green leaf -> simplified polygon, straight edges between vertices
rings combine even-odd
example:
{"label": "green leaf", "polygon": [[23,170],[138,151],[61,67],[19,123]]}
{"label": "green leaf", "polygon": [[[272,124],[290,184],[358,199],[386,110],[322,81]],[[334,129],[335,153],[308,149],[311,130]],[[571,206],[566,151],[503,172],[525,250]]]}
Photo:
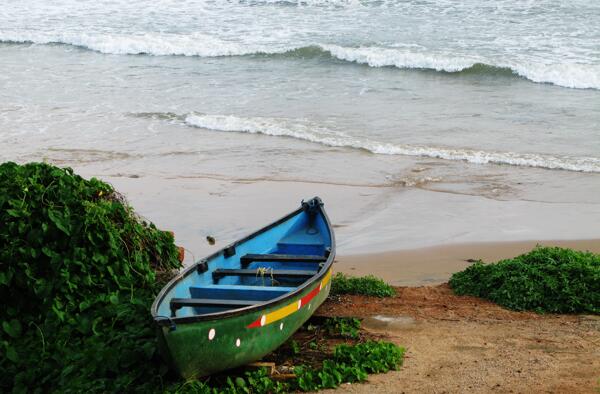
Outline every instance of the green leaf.
{"label": "green leaf", "polygon": [[18,218],[18,217],[22,216],[22,211],[21,211],[14,209],[7,209],[6,211],[10,216]]}
{"label": "green leaf", "polygon": [[5,321],[2,324],[2,325],[5,332],[13,338],[18,338],[21,334],[22,329],[21,324],[18,320],[14,319],[13,319],[9,321],[11,322]]}
{"label": "green leaf", "polygon": [[238,377],[235,379],[235,383],[238,387],[242,388],[246,387],[246,383],[244,379],[242,377]]}
{"label": "green leaf", "polygon": [[8,285],[12,279],[13,273],[11,270],[6,271],[8,272],[0,272],[0,285]]}
{"label": "green leaf", "polygon": [[15,363],[16,363],[19,361],[19,357],[17,352],[16,351],[13,346],[8,345],[6,348],[6,357],[11,361]]}
{"label": "green leaf", "polygon": [[63,214],[58,211],[50,209],[48,211],[48,216],[50,219],[56,226],[58,228],[66,234],[71,236],[71,234],[68,221],[64,218]]}

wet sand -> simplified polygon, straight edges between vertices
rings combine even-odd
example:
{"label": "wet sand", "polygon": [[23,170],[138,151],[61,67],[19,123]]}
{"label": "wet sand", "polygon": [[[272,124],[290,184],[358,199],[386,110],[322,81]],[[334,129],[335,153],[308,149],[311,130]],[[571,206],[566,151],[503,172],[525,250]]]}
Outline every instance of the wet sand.
{"label": "wet sand", "polygon": [[[470,245],[482,242],[519,242],[529,240],[573,240],[598,238],[600,225],[600,205],[593,197],[592,188],[579,196],[574,196],[530,188],[528,197],[541,197],[533,194],[545,192],[548,201],[514,198],[503,200],[481,196],[398,185],[381,186],[261,179],[251,179],[214,176],[148,176],[125,173],[99,174],[95,171],[83,173],[87,176],[97,176],[111,183],[124,194],[138,212],[161,228],[174,231],[178,243],[186,248],[198,259],[213,252],[284,215],[299,206],[300,201],[317,195],[322,198],[335,231],[338,257],[378,253],[375,259],[364,260],[363,273],[376,260],[383,266],[390,267],[396,250],[415,250],[396,262],[403,267],[406,261],[414,269],[423,270],[422,283],[437,283],[455,268],[443,268],[443,256],[450,254],[458,259],[487,258],[483,252],[487,245],[466,254],[460,253],[462,247],[419,252],[416,248],[427,248],[439,245]],[[439,277],[428,275],[436,269],[430,260],[438,261],[437,265],[443,269]],[[215,245],[209,245],[205,239],[210,235],[216,239]],[[346,266],[345,259],[340,259],[340,267]],[[505,258],[514,255],[509,248]],[[360,261],[352,257],[352,263]]]}
{"label": "wet sand", "polygon": [[566,247],[578,250],[600,253],[600,239],[585,240],[518,241],[514,242],[492,242],[442,245],[415,249],[408,249],[389,252],[340,256],[336,258],[335,270],[341,272],[356,276],[360,276],[372,274],[382,278],[389,283],[398,286],[411,286],[429,284],[437,284],[445,282],[449,279],[452,273],[465,269],[475,260],[481,259],[485,262],[493,262],[503,259],[510,258],[529,251],[537,245]]}
{"label": "wet sand", "polygon": [[369,376],[368,383],[345,385],[330,393],[585,393],[594,393],[600,387],[600,317],[584,315],[541,315],[530,312],[512,312],[482,299],[454,295],[449,287],[445,285],[414,287],[398,287],[396,298],[380,299],[358,296],[345,296],[330,299],[315,313],[324,316],[356,316],[363,319],[363,328],[407,349],[404,364],[400,370],[378,375]]}

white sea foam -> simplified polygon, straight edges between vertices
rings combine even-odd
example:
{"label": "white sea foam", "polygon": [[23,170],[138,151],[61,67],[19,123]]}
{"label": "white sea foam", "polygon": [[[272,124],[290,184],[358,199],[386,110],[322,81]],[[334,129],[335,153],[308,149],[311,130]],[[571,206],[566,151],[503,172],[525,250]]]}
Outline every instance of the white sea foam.
{"label": "white sea foam", "polygon": [[360,47],[354,48],[335,45],[321,45],[322,49],[338,59],[368,65],[372,67],[381,67],[390,66],[408,69],[427,69],[448,72],[459,72],[471,68],[477,64],[481,64],[492,67],[510,69],[514,73],[537,83],[549,83],[565,87],[585,89],[589,88],[600,89],[600,65],[572,63],[546,64],[540,62],[524,61],[500,61],[479,56],[475,57],[455,56],[438,53],[415,52],[410,50],[394,48],[368,47]]}
{"label": "white sea foam", "polygon": [[16,34],[0,30],[0,41],[6,42],[44,44],[58,43],[81,47],[106,54],[129,55],[145,54],[159,56],[179,55],[184,56],[214,57],[225,56],[237,56],[260,53],[279,53],[292,49],[287,47],[277,48],[265,45],[246,45],[230,41],[226,41],[209,35],[197,33],[184,34],[147,33],[134,35],[116,34],[56,33],[23,32]]}
{"label": "white sea foam", "polygon": [[[428,52],[417,44],[397,44],[392,48],[375,47],[347,47],[325,44],[317,44],[311,47],[329,53],[332,57],[342,60],[375,67],[393,67],[405,69],[426,69],[453,73],[464,71],[478,64],[509,69],[515,74],[537,83],[548,83],[571,88],[587,88],[600,89],[600,65],[572,63],[551,64],[529,61],[499,61],[476,56],[455,56],[442,53]],[[146,54],[157,56],[166,56],[173,55],[206,57],[239,56],[258,54],[280,54],[310,47],[290,44],[250,44],[225,40],[210,35],[198,33],[184,34],[151,33],[137,34],[103,34],[71,33],[9,32],[0,30],[0,41],[5,42],[42,44],[59,43],[81,47],[107,54],[130,55]]]}
{"label": "white sea foam", "polygon": [[531,63],[527,64],[512,64],[505,66],[510,68],[517,74],[534,82],[543,83],[551,83],[560,86],[572,88],[587,89],[585,88],[600,89],[600,65],[584,64],[536,64]]}
{"label": "white sea foam", "polygon": [[424,146],[405,144],[394,144],[370,140],[370,139],[353,137],[344,133],[312,125],[306,122],[286,119],[270,118],[243,118],[234,116],[190,114],[185,119],[185,123],[191,126],[212,130],[231,132],[242,132],[275,136],[289,137],[335,147],[343,147],[367,150],[376,154],[418,156],[428,157],[449,160],[459,160],[477,164],[486,164],[490,163],[585,172],[600,172],[600,158],[588,157],[555,156],[530,153],[502,152],[485,151],[473,149]]}
{"label": "white sea foam", "polygon": [[336,45],[321,45],[322,49],[338,59],[368,65],[372,67],[376,67],[393,66],[399,68],[406,68],[429,69],[438,71],[457,72],[473,66],[478,60],[464,58],[450,57],[439,55],[423,53],[417,53],[401,49],[393,48],[367,47],[349,48]]}

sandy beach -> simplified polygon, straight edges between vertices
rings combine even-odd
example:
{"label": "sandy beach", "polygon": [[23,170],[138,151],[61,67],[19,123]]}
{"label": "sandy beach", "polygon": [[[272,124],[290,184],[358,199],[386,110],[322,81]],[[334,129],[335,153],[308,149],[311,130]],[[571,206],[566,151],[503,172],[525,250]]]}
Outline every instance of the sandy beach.
{"label": "sandy beach", "polygon": [[318,313],[324,316],[347,316],[348,312],[361,318],[365,329],[408,349],[402,370],[371,376],[366,384],[345,385],[331,393],[584,393],[595,393],[599,387],[600,353],[600,320],[597,316],[579,315],[544,315],[528,312],[513,312],[481,299],[454,295],[447,285],[418,287],[398,287],[396,296],[391,299],[376,299],[358,296],[345,296],[330,300],[319,309]]}
{"label": "sandy beach", "polygon": [[[178,241],[188,249],[187,263],[269,221],[273,212],[285,213],[300,196],[321,195],[334,224],[339,247],[334,270],[356,276],[373,274],[398,287],[398,296],[390,300],[355,297],[330,300],[317,312],[324,316],[359,316],[368,332],[407,348],[407,357],[401,371],[371,376],[366,384],[344,385],[334,392],[351,393],[523,393],[536,392],[559,393],[592,393],[597,386],[599,329],[597,317],[546,315],[512,312],[491,303],[470,297],[458,297],[444,284],[454,272],[460,271],[479,259],[490,262],[519,255],[540,244],[600,252],[600,240],[596,238],[600,215],[599,205],[586,197],[563,194],[547,195],[555,201],[523,201],[517,198],[505,200],[474,195],[427,190],[412,186],[377,187],[323,183],[194,177],[154,178],[117,176],[108,179],[150,218],[176,231]],[[205,240],[206,235],[216,236],[217,244],[211,247]],[[538,193],[535,186],[525,192]]]}
{"label": "sandy beach", "polygon": [[[295,209],[301,201],[317,195],[322,198],[335,230],[340,269],[346,270],[364,254],[378,253],[376,258],[366,260],[364,264],[354,264],[358,272],[368,272],[373,261],[385,268],[378,271],[393,283],[399,279],[385,273],[395,250],[411,250],[397,262],[407,269],[431,273],[448,262],[452,268],[443,268],[443,275],[431,282],[426,274],[420,283],[438,283],[452,271],[467,266],[461,260],[482,258],[487,261],[520,253],[540,242],[559,240],[569,241],[597,239],[600,222],[600,203],[594,199],[595,188],[600,190],[600,174],[585,174],[594,181],[577,194],[567,190],[552,194],[548,190],[558,186],[566,175],[559,172],[552,182],[543,185],[523,184],[519,190],[500,198],[441,190],[430,190],[408,185],[375,186],[286,180],[275,180],[217,176],[183,176],[142,172],[115,173],[102,168],[98,163],[75,167],[86,176],[96,176],[107,181],[124,194],[140,215],[153,221],[160,227],[174,231],[178,243],[188,249],[188,263],[212,252]],[[598,251],[597,241],[585,241],[580,247]],[[515,248],[487,245],[516,242]],[[461,247],[480,243],[482,247],[468,248],[462,254]],[[441,245],[458,245],[445,249],[425,249]],[[210,234],[217,242],[210,246],[206,239]],[[466,178],[461,187],[465,188],[473,184]],[[545,200],[535,199],[541,194],[545,194]],[[490,165],[489,170],[499,170]]]}
{"label": "sandy beach", "polygon": [[440,245],[431,247],[401,250],[390,252],[342,256],[337,257],[335,267],[337,271],[356,276],[375,275],[396,286],[415,286],[439,284],[448,281],[452,273],[463,270],[476,260],[481,260],[488,263],[514,257],[529,251],[537,245],[562,247],[591,252],[600,253],[600,239],[589,240],[566,240],[495,242],[488,242],[461,244]]}
{"label": "sandy beach", "polygon": [[[537,201],[505,200],[399,185],[389,188],[321,183],[259,180],[189,178],[159,179],[112,177],[111,181],[147,216],[176,231],[178,241],[189,249],[187,263],[267,222],[273,211],[285,213],[299,196],[321,195],[334,224],[339,247],[334,270],[356,276],[373,274],[398,287],[398,296],[390,300],[352,296],[328,301],[318,312],[323,316],[356,316],[362,319],[364,328],[373,334],[407,348],[406,360],[400,371],[370,376],[366,384],[345,385],[330,393],[568,393],[593,393],[598,385],[600,327],[596,316],[542,315],[509,311],[484,300],[455,296],[445,283],[454,272],[462,270],[478,259],[491,262],[521,254],[540,244],[600,252],[600,240],[596,238],[600,215],[598,203],[560,195],[547,196],[561,201]],[[209,246],[204,238],[210,234],[216,235],[217,245]]]}

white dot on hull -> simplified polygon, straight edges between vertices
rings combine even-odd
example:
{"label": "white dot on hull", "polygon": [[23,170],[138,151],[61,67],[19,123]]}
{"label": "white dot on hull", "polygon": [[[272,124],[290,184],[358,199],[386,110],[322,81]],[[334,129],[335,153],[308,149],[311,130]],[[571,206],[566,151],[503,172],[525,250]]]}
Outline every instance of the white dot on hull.
{"label": "white dot on hull", "polygon": [[213,340],[216,334],[216,332],[214,328],[212,328],[209,330],[208,337],[209,340]]}
{"label": "white dot on hull", "polygon": [[236,347],[240,347],[241,343],[241,341],[239,337],[236,341]]}
{"label": "white dot on hull", "polygon": [[281,325],[279,326],[280,330],[283,330],[284,324],[283,322],[279,324]]}

